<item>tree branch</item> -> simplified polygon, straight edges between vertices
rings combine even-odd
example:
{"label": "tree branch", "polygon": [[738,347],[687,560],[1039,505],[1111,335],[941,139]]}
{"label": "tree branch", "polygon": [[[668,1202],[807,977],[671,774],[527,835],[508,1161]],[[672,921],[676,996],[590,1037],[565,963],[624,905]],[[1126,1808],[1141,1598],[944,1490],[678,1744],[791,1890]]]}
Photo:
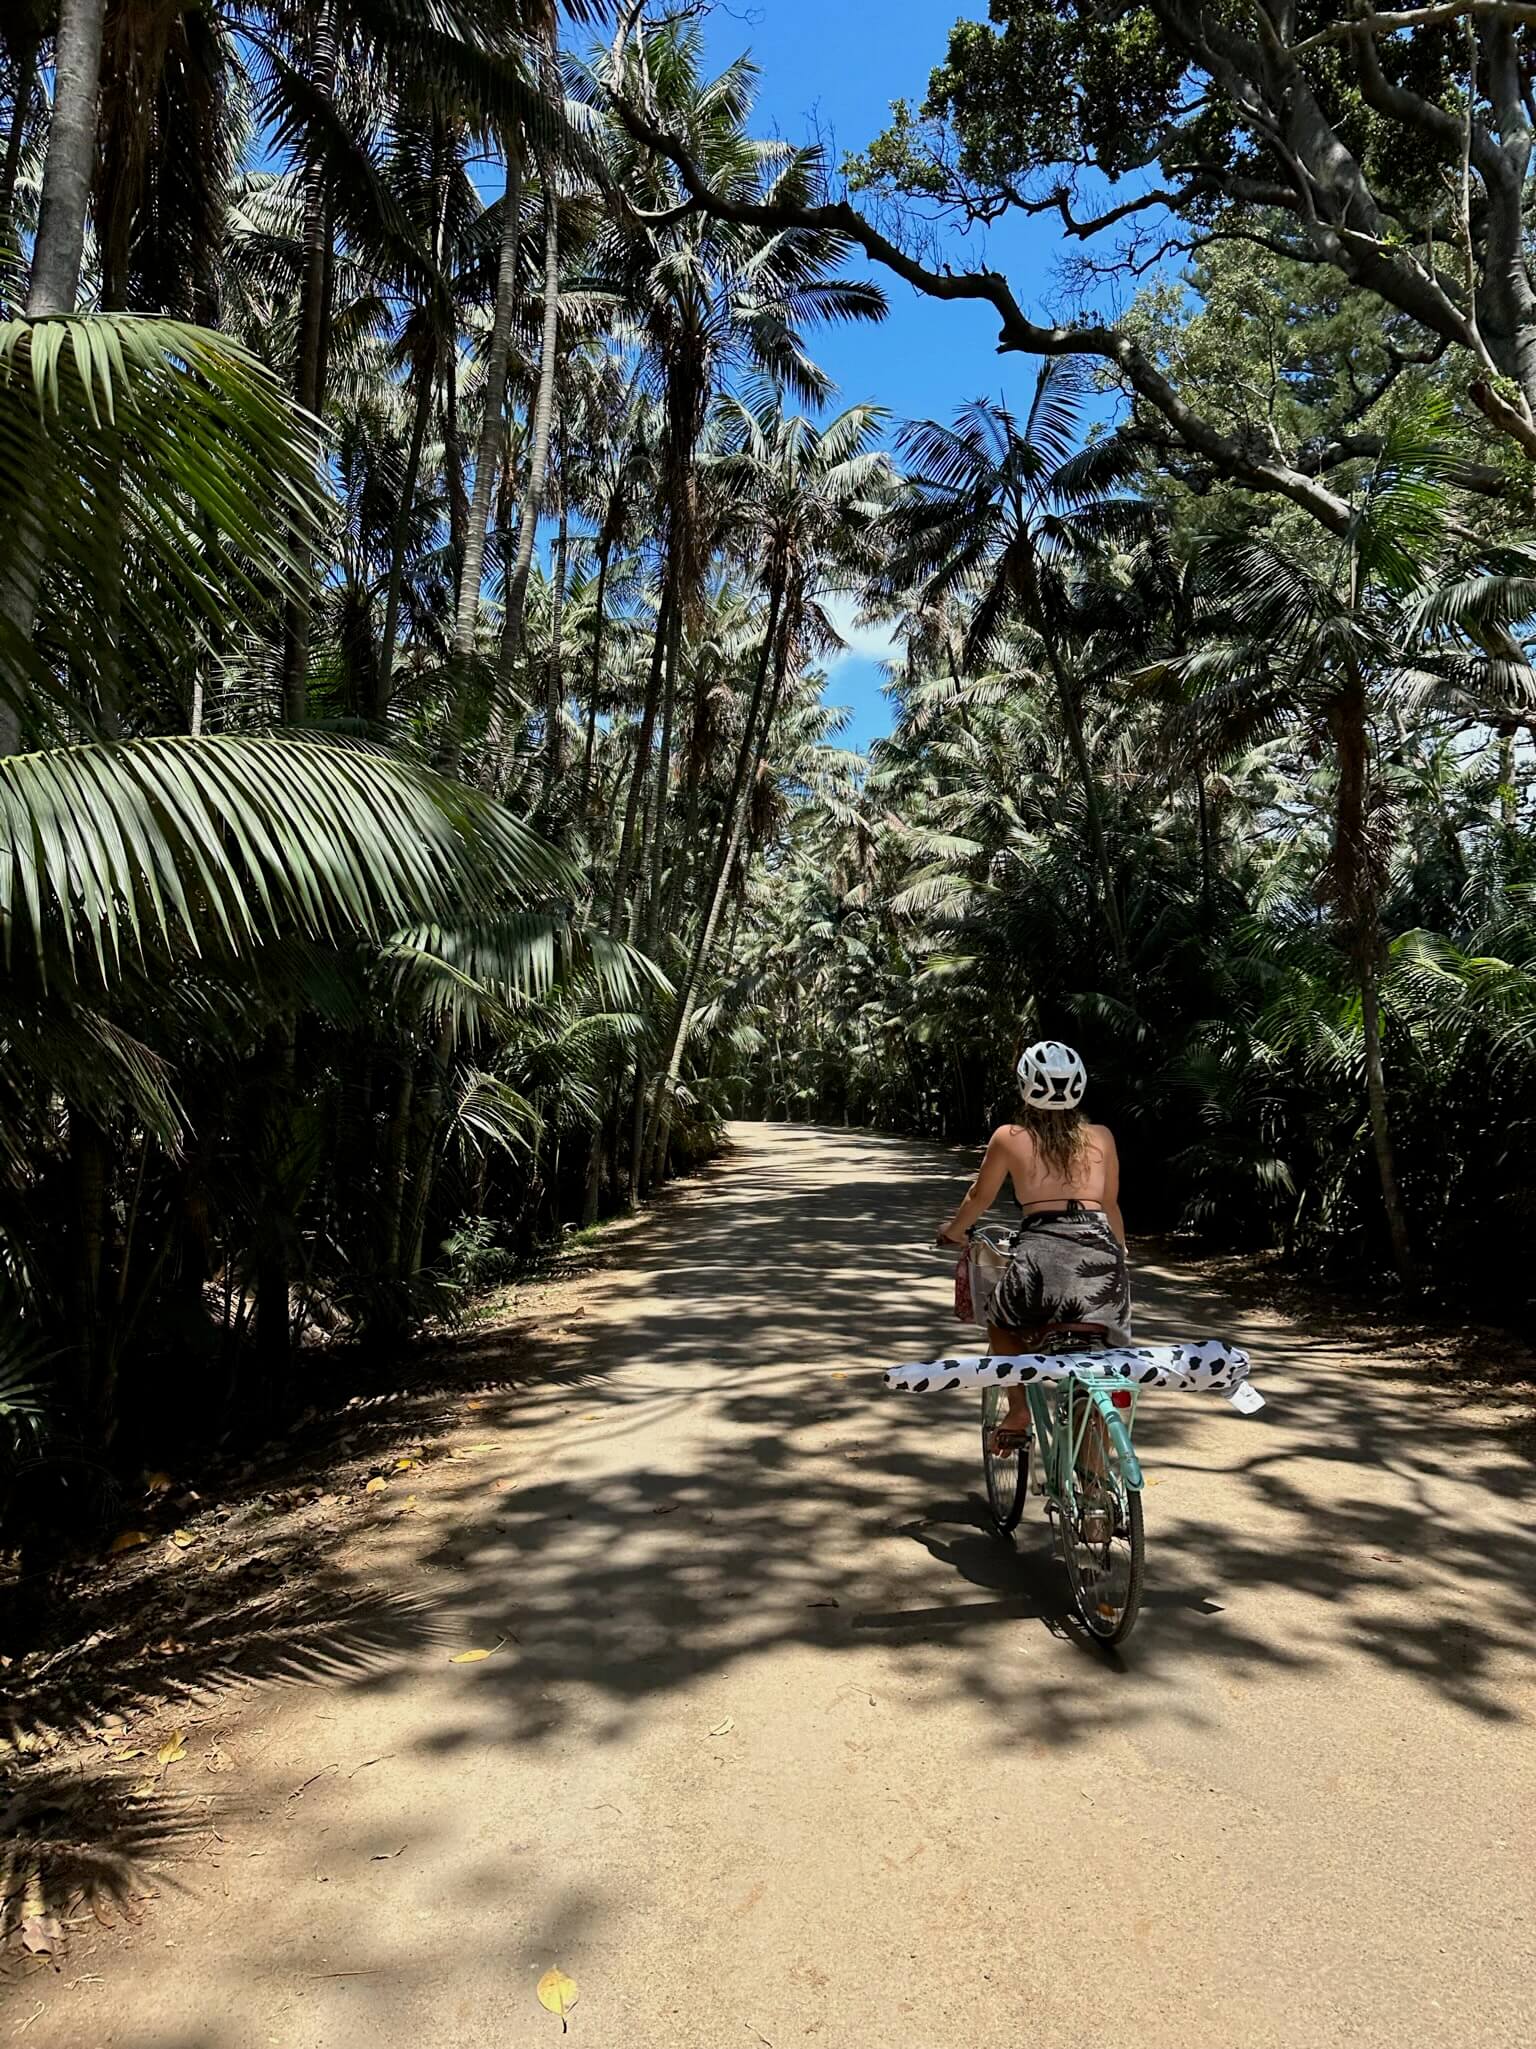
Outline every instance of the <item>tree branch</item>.
{"label": "tree branch", "polygon": [[[688,148],[621,89],[624,67],[616,60],[607,93],[614,113],[634,139],[669,161],[690,201],[715,219],[776,230],[797,228],[836,235],[928,297],[944,301],[989,305],[999,320],[999,351],[1046,357],[1077,355],[1097,357],[1113,365],[1135,391],[1168,421],[1190,453],[1203,457],[1236,482],[1290,499],[1331,532],[1342,533],[1348,525],[1349,505],[1319,482],[1280,460],[1259,458],[1190,407],[1167,377],[1127,334],[1113,327],[1045,325],[1028,318],[1001,272],[937,270],[919,261],[878,229],[846,200],[807,204],[781,199],[770,202],[737,198],[715,189],[693,160]],[[631,9],[630,20],[638,20],[639,5]]]}
{"label": "tree branch", "polygon": [[1536,5],[1529,0],[1443,0],[1438,4],[1395,11],[1369,13],[1346,21],[1339,21],[1290,46],[1295,57],[1326,46],[1348,42],[1359,33],[1375,36],[1392,36],[1410,28],[1440,26],[1469,16],[1491,18],[1519,25],[1536,25]]}

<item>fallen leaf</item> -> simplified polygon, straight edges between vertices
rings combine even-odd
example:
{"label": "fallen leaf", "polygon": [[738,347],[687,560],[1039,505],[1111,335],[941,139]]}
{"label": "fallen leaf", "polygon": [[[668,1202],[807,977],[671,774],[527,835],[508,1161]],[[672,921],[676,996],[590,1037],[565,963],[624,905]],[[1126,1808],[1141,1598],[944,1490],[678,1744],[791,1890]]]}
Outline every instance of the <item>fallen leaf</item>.
{"label": "fallen leaf", "polygon": [[185,1731],[175,1730],[157,1752],[157,1760],[163,1766],[185,1758]]}
{"label": "fallen leaf", "polygon": [[109,1555],[114,1555],[146,1545],[150,1540],[150,1533],[142,1530],[131,1529],[120,1532],[112,1541],[109,1547]]}
{"label": "fallen leaf", "polygon": [[735,1726],[733,1717],[728,1716],[712,1728],[709,1733],[713,1736],[720,1736],[730,1732]]}
{"label": "fallen leaf", "polygon": [[655,1506],[651,1512],[658,1516],[674,1513],[684,1505],[677,1502]]}
{"label": "fallen leaf", "polygon": [[114,1760],[120,1762],[125,1762],[145,1757],[148,1753],[142,1748],[133,1748],[112,1753]]}
{"label": "fallen leaf", "polygon": [[173,1531],[169,1540],[174,1547],[184,1550],[195,1546],[199,1540],[193,1533],[185,1529],[178,1529]]}
{"label": "fallen leaf", "polygon": [[396,1459],[394,1466],[394,1471],[401,1471],[409,1469],[413,1466],[414,1460],[409,1457],[401,1457]]}
{"label": "fallen leaf", "polygon": [[375,1494],[385,1490],[387,1483],[383,1477],[374,1477],[368,1481],[364,1491],[369,1494]]}
{"label": "fallen leaf", "polygon": [[413,1510],[417,1507],[418,1497],[413,1494],[406,1497],[402,1505],[403,1510]]}
{"label": "fallen leaf", "polygon": [[805,1605],[809,1608],[838,1608],[840,1604],[835,1597],[823,1597],[810,1601]]}
{"label": "fallen leaf", "polygon": [[491,1655],[491,1650],[484,1648],[471,1648],[452,1655],[448,1661],[455,1664],[466,1664],[484,1660]]}
{"label": "fallen leaf", "polygon": [[[22,1941],[25,1948],[33,1955],[53,1956],[63,1941],[63,1930],[54,1916],[31,1916],[22,1924]],[[572,1986],[572,1998],[576,1989]]]}
{"label": "fallen leaf", "polygon": [[830,1377],[838,1379],[846,1379],[849,1375],[844,1371],[834,1371]]}
{"label": "fallen leaf", "polygon": [[539,2003],[547,2010],[561,2018],[563,2033],[568,2027],[566,2016],[578,2001],[579,1993],[576,1983],[557,1966],[545,1972],[538,1982],[536,1992]]}
{"label": "fallen leaf", "polygon": [[151,1776],[135,1783],[131,1790],[135,1796],[146,1797],[153,1794],[157,1788],[157,1781]]}
{"label": "fallen leaf", "polygon": [[152,1494],[168,1491],[174,1484],[172,1477],[168,1473],[157,1471],[145,1475],[145,1491]]}
{"label": "fallen leaf", "polygon": [[391,1861],[403,1855],[406,1845],[402,1845],[395,1851],[384,1853],[373,1853],[369,1861]]}

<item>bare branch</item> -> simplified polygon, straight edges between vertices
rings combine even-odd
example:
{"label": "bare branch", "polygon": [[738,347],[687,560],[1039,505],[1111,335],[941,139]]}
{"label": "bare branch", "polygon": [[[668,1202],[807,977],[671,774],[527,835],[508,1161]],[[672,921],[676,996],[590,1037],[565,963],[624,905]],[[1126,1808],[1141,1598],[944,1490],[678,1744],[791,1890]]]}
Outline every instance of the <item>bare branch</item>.
{"label": "bare branch", "polygon": [[1463,18],[1484,17],[1519,25],[1536,25],[1536,5],[1529,0],[1440,0],[1440,4],[1387,12],[1374,12],[1336,23],[1290,46],[1292,55],[1299,56],[1319,48],[1352,40],[1359,33],[1374,36],[1393,36],[1409,28],[1440,26]]}

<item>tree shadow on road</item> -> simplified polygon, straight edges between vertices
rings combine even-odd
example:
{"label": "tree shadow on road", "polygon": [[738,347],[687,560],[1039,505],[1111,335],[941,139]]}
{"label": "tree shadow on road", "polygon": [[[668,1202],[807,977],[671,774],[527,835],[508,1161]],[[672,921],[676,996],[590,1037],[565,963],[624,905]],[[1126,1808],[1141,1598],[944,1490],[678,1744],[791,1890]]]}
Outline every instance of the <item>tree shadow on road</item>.
{"label": "tree shadow on road", "polygon": [[[1076,1638],[1043,1516],[1033,1503],[1015,1550],[989,1537],[981,1511],[973,1401],[882,1395],[880,1368],[956,1349],[943,1269],[920,1250],[961,1179],[953,1155],[900,1147],[900,1181],[872,1177],[869,1139],[808,1133],[802,1169],[793,1130],[766,1162],[749,1155],[685,1201],[628,1232],[613,1264],[588,1276],[588,1315],[477,1413],[512,1466],[441,1462],[429,1473],[435,1516],[417,1543],[407,1525],[373,1600],[431,1588],[431,1614],[392,1612],[350,1652],[273,1638],[263,1676],[296,1662],[342,1693],[377,1699],[419,1683],[423,1636],[506,1648],[466,1672],[464,1692],[415,1739],[418,1757],[483,1756],[487,1741],[528,1756],[616,1744],[697,1681],[786,1649],[836,1665],[879,1645],[899,1690],[993,1707],[999,1747],[1026,1735],[1057,1751],[1162,1718],[1191,1674],[1274,1675],[1324,1691],[1363,1664],[1415,1697],[1487,1726],[1510,1720],[1515,1686],[1536,1676],[1536,1487],[1520,1404],[1469,1401],[1273,1318],[1231,1331],[1220,1296],[1155,1269],[1140,1277],[1140,1331],[1152,1338],[1220,1333],[1251,1343],[1268,1409],[1244,1422],[1212,1396],[1147,1398],[1137,1430],[1148,1474],[1149,1584],[1142,1622],[1120,1655]],[[337,1623],[361,1589],[331,1568],[309,1591]],[[225,1646],[186,1635],[191,1673],[207,1681],[225,1667]],[[1011,1644],[1052,1650],[1035,1665],[999,1654]],[[497,1340],[481,1332],[467,1341],[483,1359]],[[1063,1670],[1060,1639],[1080,1648]]]}

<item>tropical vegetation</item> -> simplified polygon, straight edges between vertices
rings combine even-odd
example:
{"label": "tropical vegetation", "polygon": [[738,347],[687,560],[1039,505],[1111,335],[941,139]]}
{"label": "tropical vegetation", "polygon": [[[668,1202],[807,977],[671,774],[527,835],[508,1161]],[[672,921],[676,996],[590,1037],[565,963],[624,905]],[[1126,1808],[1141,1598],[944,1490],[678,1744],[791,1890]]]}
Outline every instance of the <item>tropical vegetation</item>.
{"label": "tropical vegetation", "polygon": [[[1128,1150],[1132,1221],[1451,1292],[1519,1321],[1536,1094],[1532,374],[1524,22],[1487,0],[1390,32],[1272,10],[999,5],[847,176],[886,201],[878,229],[840,190],[822,150],[755,139],[751,60],[713,67],[699,21],[553,0],[24,0],[0,28],[0,1511],[21,1534],[166,1442],[248,1429],[292,1400],[319,1345],[356,1339],[383,1361],[511,1257],[626,1206],[710,1150],[729,1111],[876,1124],[973,1142],[1002,1107],[1020,1040],[1046,1030],[1076,1039]],[[885,316],[866,258],[938,297],[983,297],[1000,312],[1010,394],[912,423],[837,392],[816,355],[827,326]],[[890,214],[916,204],[972,222],[1045,210],[1094,247],[1140,287],[1117,324],[1031,321],[999,274],[930,264]],[[890,733],[856,757],[823,690],[850,607],[891,626]],[[1080,182],[1131,183],[1084,223]]]}

